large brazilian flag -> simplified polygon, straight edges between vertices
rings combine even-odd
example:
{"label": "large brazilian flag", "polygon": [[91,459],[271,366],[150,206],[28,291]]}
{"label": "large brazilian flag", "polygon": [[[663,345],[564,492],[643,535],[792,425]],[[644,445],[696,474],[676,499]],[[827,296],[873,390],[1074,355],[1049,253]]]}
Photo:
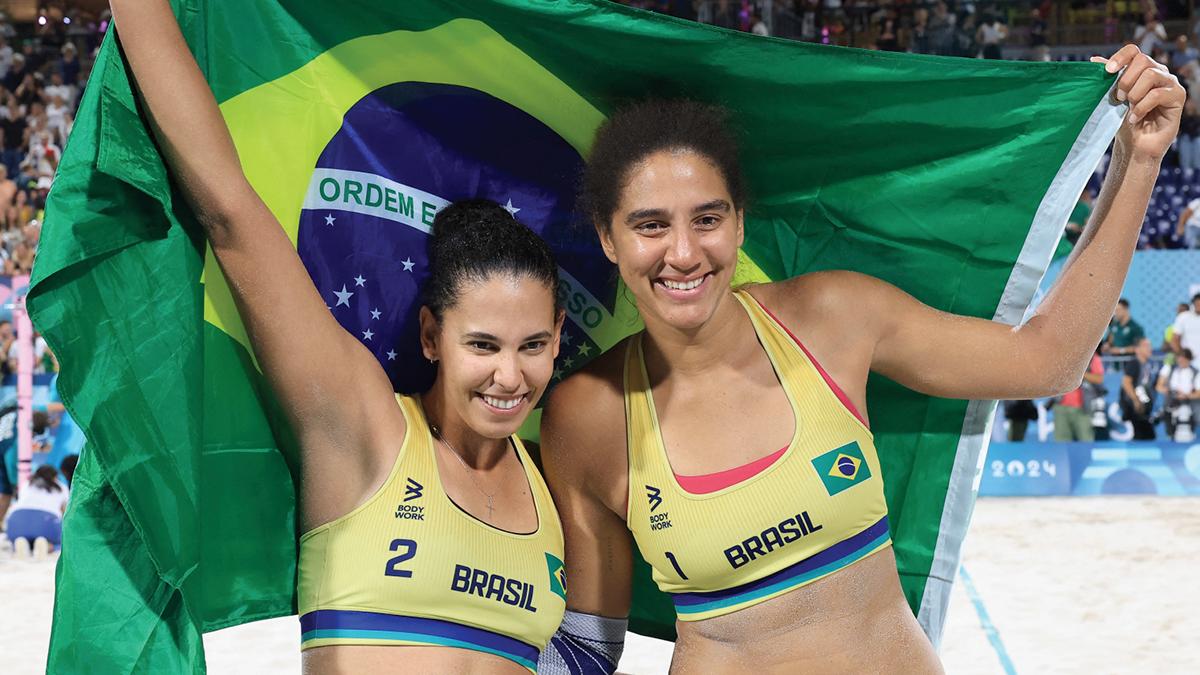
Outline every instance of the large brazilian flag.
{"label": "large brazilian flag", "polygon": [[[1100,65],[979,61],[841,49],[755,37],[654,15],[598,0],[351,0],[176,0],[177,16],[233,134],[246,175],[284,227],[333,314],[374,352],[400,391],[420,390],[432,376],[417,354],[415,299],[426,270],[425,241],[433,214],[449,201],[473,196],[495,199],[550,241],[558,254],[569,319],[555,377],[561,379],[638,327],[636,314],[575,208],[575,187],[595,129],[619,103],[647,96],[685,96],[724,104],[736,113],[752,195],[739,280],[780,279],[813,270],[850,268],[887,280],[941,310],[1010,323],[1020,321],[1078,195],[1119,124],[1123,109],[1106,96],[1113,81]],[[29,304],[36,323],[61,359],[61,397],[89,440],[78,470],[58,572],[50,672],[204,672],[201,632],[295,612],[296,546],[295,447],[253,357],[225,281],[156,147],[113,34],[100,52],[51,196]],[[869,410],[880,453],[900,578],[913,610],[937,642],[972,506],[994,402],[931,399],[876,376],[868,386]],[[643,564],[636,587],[633,628],[671,638],[673,609],[654,589]]]}

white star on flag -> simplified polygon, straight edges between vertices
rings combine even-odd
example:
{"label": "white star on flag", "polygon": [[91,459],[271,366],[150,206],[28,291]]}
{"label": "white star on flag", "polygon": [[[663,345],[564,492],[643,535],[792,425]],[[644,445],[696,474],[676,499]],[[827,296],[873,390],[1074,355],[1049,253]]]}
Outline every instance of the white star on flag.
{"label": "white star on flag", "polygon": [[515,217],[516,213],[518,213],[521,209],[513,206],[511,198],[509,198],[503,208]]}
{"label": "white star on flag", "polygon": [[561,343],[564,345],[571,345],[571,336],[567,331],[563,331],[561,335]]}
{"label": "white star on flag", "polygon": [[371,340],[374,334],[370,329],[367,330],[363,332],[363,336],[364,340]]}
{"label": "white star on flag", "polygon": [[393,350],[389,350],[386,354],[389,361],[394,360],[396,359],[397,353]]}
{"label": "white star on flag", "polygon": [[557,380],[562,378],[562,373],[560,369],[556,368],[553,370],[553,374],[552,379],[553,379]]}
{"label": "white star on flag", "polygon": [[326,225],[333,226],[336,219],[332,214],[327,214],[325,218]]}
{"label": "white star on flag", "polygon": [[573,359],[569,358],[564,359],[562,363],[562,367],[569,369],[573,366]]}
{"label": "white star on flag", "polygon": [[586,357],[590,352],[590,346],[586,343],[582,343],[578,349],[578,355]]}
{"label": "white star on flag", "polygon": [[362,287],[365,283],[365,279],[360,274],[354,278],[357,287]]}
{"label": "white star on flag", "polygon": [[415,264],[410,258],[406,258],[402,263],[404,271],[408,272],[412,272]]}
{"label": "white star on flag", "polygon": [[377,308],[371,309],[371,320],[381,319],[381,312]]}
{"label": "white star on flag", "polygon": [[350,306],[349,301],[350,297],[355,293],[351,292],[348,292],[344,283],[341,291],[335,291],[334,293],[338,300],[335,306],[339,306],[343,305]]}

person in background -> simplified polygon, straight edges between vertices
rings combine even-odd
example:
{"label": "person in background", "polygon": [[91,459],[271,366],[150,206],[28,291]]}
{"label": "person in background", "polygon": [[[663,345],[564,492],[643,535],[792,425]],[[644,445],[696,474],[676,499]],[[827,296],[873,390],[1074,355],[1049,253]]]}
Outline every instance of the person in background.
{"label": "person in background", "polygon": [[1060,243],[1060,250],[1056,253],[1056,257],[1067,254],[1078,240],[1091,214],[1092,208],[1092,195],[1086,185],[1079,197],[1066,225],[1063,238],[1069,245],[1063,251]]}
{"label": "person in background", "polygon": [[1095,391],[1088,385],[1102,385],[1104,377],[1104,365],[1099,355],[1093,353],[1080,386],[1057,399],[1054,405],[1054,440],[1061,442],[1081,441],[1090,442],[1095,441],[1095,434],[1090,415],[1090,403]]}
{"label": "person in background", "polygon": [[59,482],[58,472],[50,465],[42,465],[32,475],[28,484],[21,491],[8,514],[5,527],[8,538],[12,541],[18,558],[28,558],[31,547],[34,560],[42,560],[62,543],[62,517],[65,512],[69,496],[69,489]]}
{"label": "person in background", "polygon": [[69,487],[72,483],[74,474],[79,460],[79,455],[75,454],[72,454],[65,457],[60,464],[60,471]]}
{"label": "person in background", "polygon": [[1146,10],[1143,19],[1143,23],[1138,25],[1134,33],[1133,42],[1137,43],[1142,52],[1149,55],[1157,48],[1166,43],[1168,39],[1166,29],[1158,19],[1155,10]]}
{"label": "person in background", "polygon": [[756,10],[751,14],[751,28],[750,32],[755,35],[762,36],[769,36],[770,34],[769,30],[760,12]]}
{"label": "person in background", "polygon": [[1008,34],[1008,29],[996,16],[989,14],[979,26],[976,32],[976,40],[982,47],[982,58],[986,59],[999,60],[1003,59],[1002,52],[1002,45]]}
{"label": "person in background", "polygon": [[1190,45],[1187,35],[1181,34],[1176,38],[1173,50],[1170,57],[1170,66],[1173,71],[1179,71],[1189,63],[1200,59],[1200,51]]}
{"label": "person in background", "polygon": [[1120,404],[1124,419],[1133,425],[1133,440],[1154,440],[1156,435],[1151,418],[1155,395],[1155,373],[1150,366],[1149,360],[1152,353],[1152,345],[1148,338],[1142,337],[1135,343],[1134,358],[1124,363],[1124,374],[1122,378]]}
{"label": "person in background", "polygon": [[[1164,330],[1163,345],[1159,348],[1165,353],[1164,360],[1164,365],[1170,365],[1174,364],[1176,355],[1174,345],[1175,328],[1173,323]],[[1189,306],[1187,302],[1182,302],[1177,305],[1176,317],[1189,311]]]}
{"label": "person in background", "polygon": [[[1176,230],[1176,235],[1183,240],[1186,248],[1191,249],[1200,248],[1200,197],[1189,202],[1180,215]],[[1196,135],[1189,137],[1182,136],[1183,120],[1187,119],[1188,112],[1185,105],[1185,114],[1181,121],[1181,135],[1179,139],[1181,165],[1185,160],[1195,165],[1200,162],[1200,140],[1200,119],[1196,120]],[[1192,107],[1191,115],[1197,116],[1196,103],[1190,99],[1187,104]],[[1194,144],[1188,145],[1189,150],[1184,151],[1185,144]]]}
{"label": "person in background", "polygon": [[1024,442],[1029,422],[1038,419],[1038,411],[1036,405],[1030,400],[1024,399],[1022,400],[1012,400],[1004,402],[1004,414],[1009,423],[1007,440],[1011,442]]}
{"label": "person in background", "polygon": [[[1194,170],[1200,167],[1200,112],[1194,98],[1189,97],[1185,105],[1183,117],[1181,118],[1180,131],[1177,141],[1178,160],[1181,168]],[[1200,203],[1200,199],[1193,199],[1188,204],[1180,218],[1177,228],[1176,236],[1189,242],[1189,235],[1185,229],[1190,219],[1194,218],[1195,210]],[[1195,248],[1200,236],[1196,231],[1191,231],[1188,248]],[[1190,62],[1186,68],[1189,70],[1196,68],[1196,62]],[[1200,221],[1193,226],[1193,229],[1200,229]]]}
{"label": "person in background", "polygon": [[[1176,364],[1164,364],[1159,373],[1156,389],[1164,398],[1164,420],[1169,438],[1182,441],[1191,441],[1194,437],[1194,423],[1200,413],[1200,373],[1193,364],[1193,353],[1186,348],[1177,355]],[[1183,438],[1176,438],[1176,421],[1187,421],[1188,431]],[[1178,410],[1179,406],[1187,406],[1188,411],[1180,415]]]}
{"label": "person in background", "polygon": [[1103,353],[1110,355],[1133,355],[1136,342],[1145,336],[1144,330],[1140,324],[1132,319],[1129,301],[1125,298],[1120,298],[1114,312],[1114,317],[1111,322],[1102,347]]}
{"label": "person in background", "polygon": [[1200,293],[1196,293],[1192,299],[1192,306],[1190,310],[1177,315],[1173,324],[1174,332],[1172,339],[1172,351],[1178,354],[1185,348],[1191,350],[1192,354],[1200,353]]}

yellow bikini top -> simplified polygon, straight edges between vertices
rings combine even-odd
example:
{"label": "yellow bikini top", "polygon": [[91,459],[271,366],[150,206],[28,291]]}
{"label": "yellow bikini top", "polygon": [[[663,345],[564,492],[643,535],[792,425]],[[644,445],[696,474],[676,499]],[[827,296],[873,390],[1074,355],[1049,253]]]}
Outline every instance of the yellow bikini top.
{"label": "yellow bikini top", "polygon": [[532,534],[515,534],[492,527],[457,507],[443,490],[434,455],[434,442],[417,398],[397,396],[408,429],[390,475],[380,489],[362,505],[342,517],[309,531],[300,538],[299,597],[302,649],[331,645],[414,645],[458,647],[500,655],[535,671],[539,654],[559,626],[565,610],[562,528],[548,489],[520,441],[515,436],[510,440],[522,464],[535,504],[539,526]]}
{"label": "yellow bikini top", "polygon": [[692,621],[721,616],[770,599],[828,575],[890,545],[880,468],[872,435],[831,380],[797,340],[748,293],[738,290],[734,295],[744,307],[792,406],[796,432],[784,454],[767,468],[740,483],[706,494],[690,494],[677,483],[665,450],[645,367],[640,334],[628,342],[624,373],[628,440],[629,480],[627,524],[660,589],[672,595],[679,620]]}

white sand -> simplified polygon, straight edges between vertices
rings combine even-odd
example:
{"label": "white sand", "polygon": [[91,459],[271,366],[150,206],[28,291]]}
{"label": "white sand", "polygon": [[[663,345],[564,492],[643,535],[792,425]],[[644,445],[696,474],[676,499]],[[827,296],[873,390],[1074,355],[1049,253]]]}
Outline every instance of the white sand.
{"label": "white sand", "polygon": [[[1200,672],[1200,498],[1105,497],[1101,498],[984,499],[979,502],[967,544],[965,566],[1017,673],[1150,673],[1157,675]],[[0,555],[0,657],[5,675],[44,673],[53,588],[53,563],[16,562]],[[298,626],[293,616],[229,629],[206,636],[209,671],[215,675],[259,675],[299,671]],[[981,626],[979,617],[961,582],[955,586],[941,654],[949,674],[1004,674],[1000,660]],[[630,673],[664,673],[669,662],[670,644],[631,635],[620,670]]]}

